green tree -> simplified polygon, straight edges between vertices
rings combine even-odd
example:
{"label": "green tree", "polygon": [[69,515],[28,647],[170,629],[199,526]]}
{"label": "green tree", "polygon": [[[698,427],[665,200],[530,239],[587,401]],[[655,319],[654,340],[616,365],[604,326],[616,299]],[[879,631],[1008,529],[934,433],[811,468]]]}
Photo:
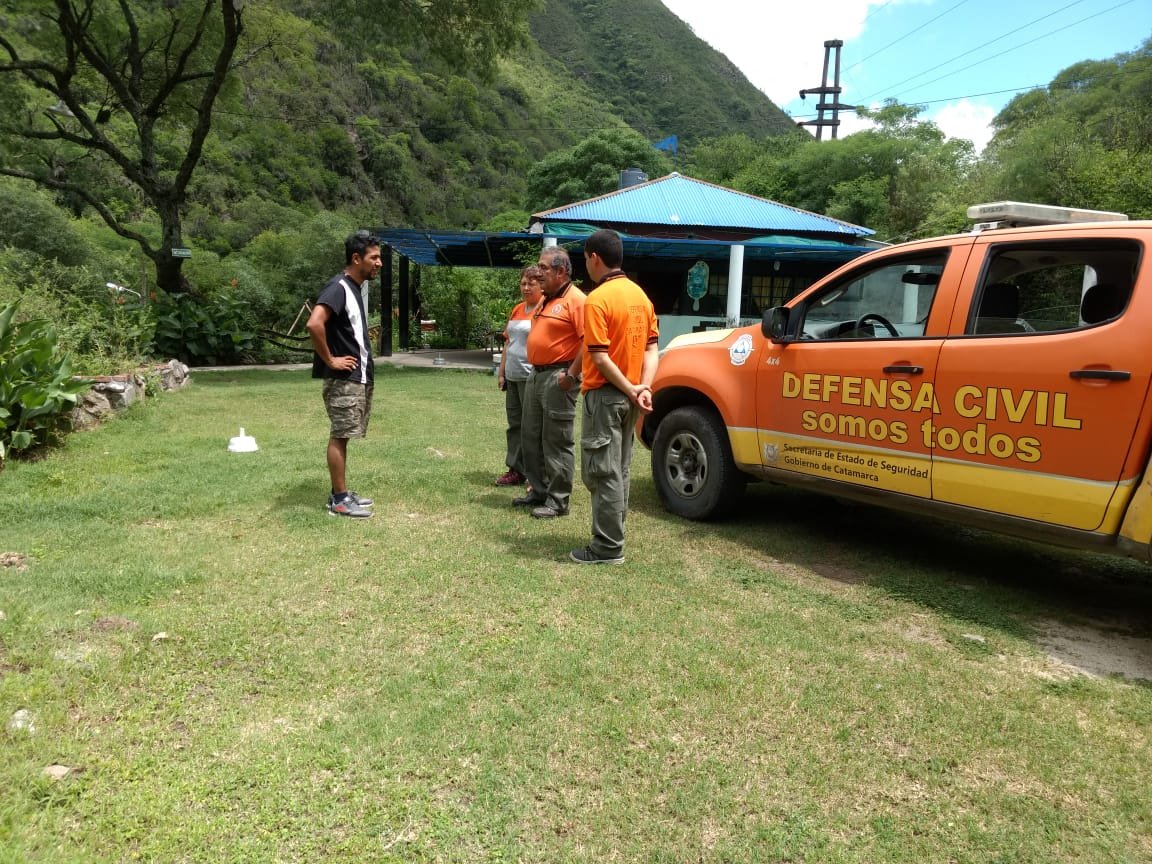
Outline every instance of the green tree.
{"label": "green tree", "polygon": [[67,265],[81,264],[90,256],[90,250],[74,224],[60,208],[56,207],[48,195],[38,190],[23,188],[15,180],[0,180],[0,249],[7,247],[27,250]]}
{"label": "green tree", "polygon": [[1111,60],[1079,62],[1058,73],[1047,87],[1030,91],[1014,98],[993,121],[996,132],[985,155],[986,198],[1004,198],[1058,205],[1122,211],[1135,218],[1152,217],[1152,201],[1147,178],[1152,175],[1152,38],[1134,52],[1121,54]]}
{"label": "green tree", "polygon": [[[319,126],[250,116],[251,100],[258,97],[268,80],[244,80],[235,72],[263,55],[276,55],[282,79],[333,54],[347,62],[349,50],[375,53],[383,42],[456,69],[495,75],[497,55],[525,39],[525,16],[538,4],[533,0],[384,0],[370,4],[357,0],[267,0],[258,4],[240,0],[8,0],[0,44],[0,172],[51,189],[75,214],[91,208],[116,233],[135,242],[154,265],[157,286],[171,293],[191,288],[172,249],[186,246],[184,220],[197,193],[219,211],[261,183],[280,204],[339,209],[350,186],[365,200],[372,194],[351,129],[353,114]],[[391,184],[414,174],[427,182],[443,210],[457,206],[459,218],[479,217],[478,203],[497,178],[475,176],[488,154],[475,144],[463,152],[396,153],[397,141],[385,136],[372,155],[374,171]],[[327,104],[313,81],[302,76],[273,109],[287,115],[303,102],[318,118],[364,97],[364,93],[341,92]],[[445,84],[439,105],[456,126],[444,126],[449,137],[476,120],[477,88],[463,76]],[[244,136],[245,153],[214,145],[215,113],[222,99],[244,122],[270,134]],[[209,182],[193,185],[199,164],[207,157],[215,166],[232,161],[226,172],[238,181],[232,188]],[[197,215],[215,250],[243,236],[210,219],[210,209]],[[312,25],[284,10],[294,9],[331,23],[340,40],[316,41]],[[441,192],[444,177],[459,177],[461,188],[474,187],[463,205]],[[344,88],[350,76],[327,70]],[[329,53],[307,57],[306,44]],[[411,172],[410,157],[420,161],[420,171]]]}
{"label": "green tree", "polygon": [[673,168],[668,158],[637,133],[624,129],[600,130],[571,148],[553,153],[535,165],[528,173],[528,208],[535,212],[605,194],[617,189],[620,171],[630,168],[640,168],[653,178],[669,173]]}
{"label": "green tree", "polygon": [[[157,285],[169,292],[187,290],[181,271],[182,260],[170,251],[184,244],[181,209],[211,125],[213,107],[233,68],[245,58],[237,55],[244,33],[243,0],[205,0],[159,4],[108,0],[19,0],[9,4],[10,14],[0,38],[0,141],[5,147],[0,172],[58,192],[77,208],[92,207],[115,233],[135,241],[155,266]],[[159,223],[159,232],[131,225],[139,215],[136,195]]]}
{"label": "green tree", "polygon": [[970,141],[948,140],[934,123],[919,120],[920,108],[891,101],[881,108],[866,114],[877,126],[834,141],[818,142],[808,137],[801,139],[774,139],[771,147],[733,178],[733,185],[740,190],[872,228],[881,239],[903,239],[924,234],[924,224],[938,201],[971,170],[974,158]]}
{"label": "green tree", "polygon": [[798,146],[811,136],[798,131],[790,134],[760,140],[756,140],[743,133],[705,139],[692,148],[686,172],[694,178],[725,186],[732,186],[737,176],[754,164],[765,158],[780,158],[794,153]]}
{"label": "green tree", "polygon": [[294,11],[311,19],[324,21],[356,48],[374,50],[383,45],[404,44],[427,50],[458,71],[473,70],[489,78],[495,70],[496,60],[510,49],[524,44],[527,33],[526,16],[542,6],[542,0],[372,0],[296,0],[288,4]]}

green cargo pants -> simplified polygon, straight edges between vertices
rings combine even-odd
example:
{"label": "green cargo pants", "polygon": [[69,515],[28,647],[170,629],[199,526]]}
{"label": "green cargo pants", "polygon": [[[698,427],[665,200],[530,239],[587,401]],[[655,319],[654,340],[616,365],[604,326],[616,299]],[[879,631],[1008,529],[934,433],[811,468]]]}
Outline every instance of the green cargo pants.
{"label": "green cargo pants", "polygon": [[629,501],[630,467],[634,437],[634,427],[640,410],[625,395],[610,384],[584,393],[581,440],[581,471],[584,484],[591,494],[592,520],[592,538],[589,548],[596,555],[606,557],[621,556],[624,551],[624,525]]}
{"label": "green cargo pants", "polygon": [[534,370],[529,376],[526,388],[521,433],[525,474],[535,496],[539,497],[542,503],[561,513],[568,512],[575,471],[575,450],[574,427],[578,389],[561,390],[558,384],[559,367],[545,367]]}

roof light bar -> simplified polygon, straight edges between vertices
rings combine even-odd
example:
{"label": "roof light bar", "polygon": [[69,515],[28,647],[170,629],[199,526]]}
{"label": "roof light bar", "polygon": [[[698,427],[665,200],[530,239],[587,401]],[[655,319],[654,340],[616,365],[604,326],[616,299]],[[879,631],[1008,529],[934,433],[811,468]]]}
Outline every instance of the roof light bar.
{"label": "roof light bar", "polygon": [[1013,226],[1021,226],[1086,222],[1124,221],[1129,218],[1126,214],[1114,212],[1007,201],[969,206],[967,210],[967,218],[985,223],[1000,222]]}

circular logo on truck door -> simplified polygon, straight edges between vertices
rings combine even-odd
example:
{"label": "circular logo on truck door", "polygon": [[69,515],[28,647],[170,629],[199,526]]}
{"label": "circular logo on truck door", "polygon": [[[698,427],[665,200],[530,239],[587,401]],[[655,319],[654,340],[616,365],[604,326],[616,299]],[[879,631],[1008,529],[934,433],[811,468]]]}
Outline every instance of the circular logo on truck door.
{"label": "circular logo on truck door", "polygon": [[734,366],[743,366],[751,354],[753,349],[753,340],[750,334],[745,333],[736,340],[729,349],[730,361]]}

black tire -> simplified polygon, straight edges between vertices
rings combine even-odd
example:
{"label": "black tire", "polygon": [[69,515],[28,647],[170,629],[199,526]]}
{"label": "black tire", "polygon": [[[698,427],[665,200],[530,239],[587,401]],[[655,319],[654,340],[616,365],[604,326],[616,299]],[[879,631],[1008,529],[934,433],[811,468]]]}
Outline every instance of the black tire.
{"label": "black tire", "polygon": [[715,412],[706,408],[691,406],[675,409],[662,419],[657,429],[652,448],[652,472],[658,493],[665,508],[676,515],[695,520],[713,520],[728,514],[741,499],[747,479],[736,467],[724,423]]}

